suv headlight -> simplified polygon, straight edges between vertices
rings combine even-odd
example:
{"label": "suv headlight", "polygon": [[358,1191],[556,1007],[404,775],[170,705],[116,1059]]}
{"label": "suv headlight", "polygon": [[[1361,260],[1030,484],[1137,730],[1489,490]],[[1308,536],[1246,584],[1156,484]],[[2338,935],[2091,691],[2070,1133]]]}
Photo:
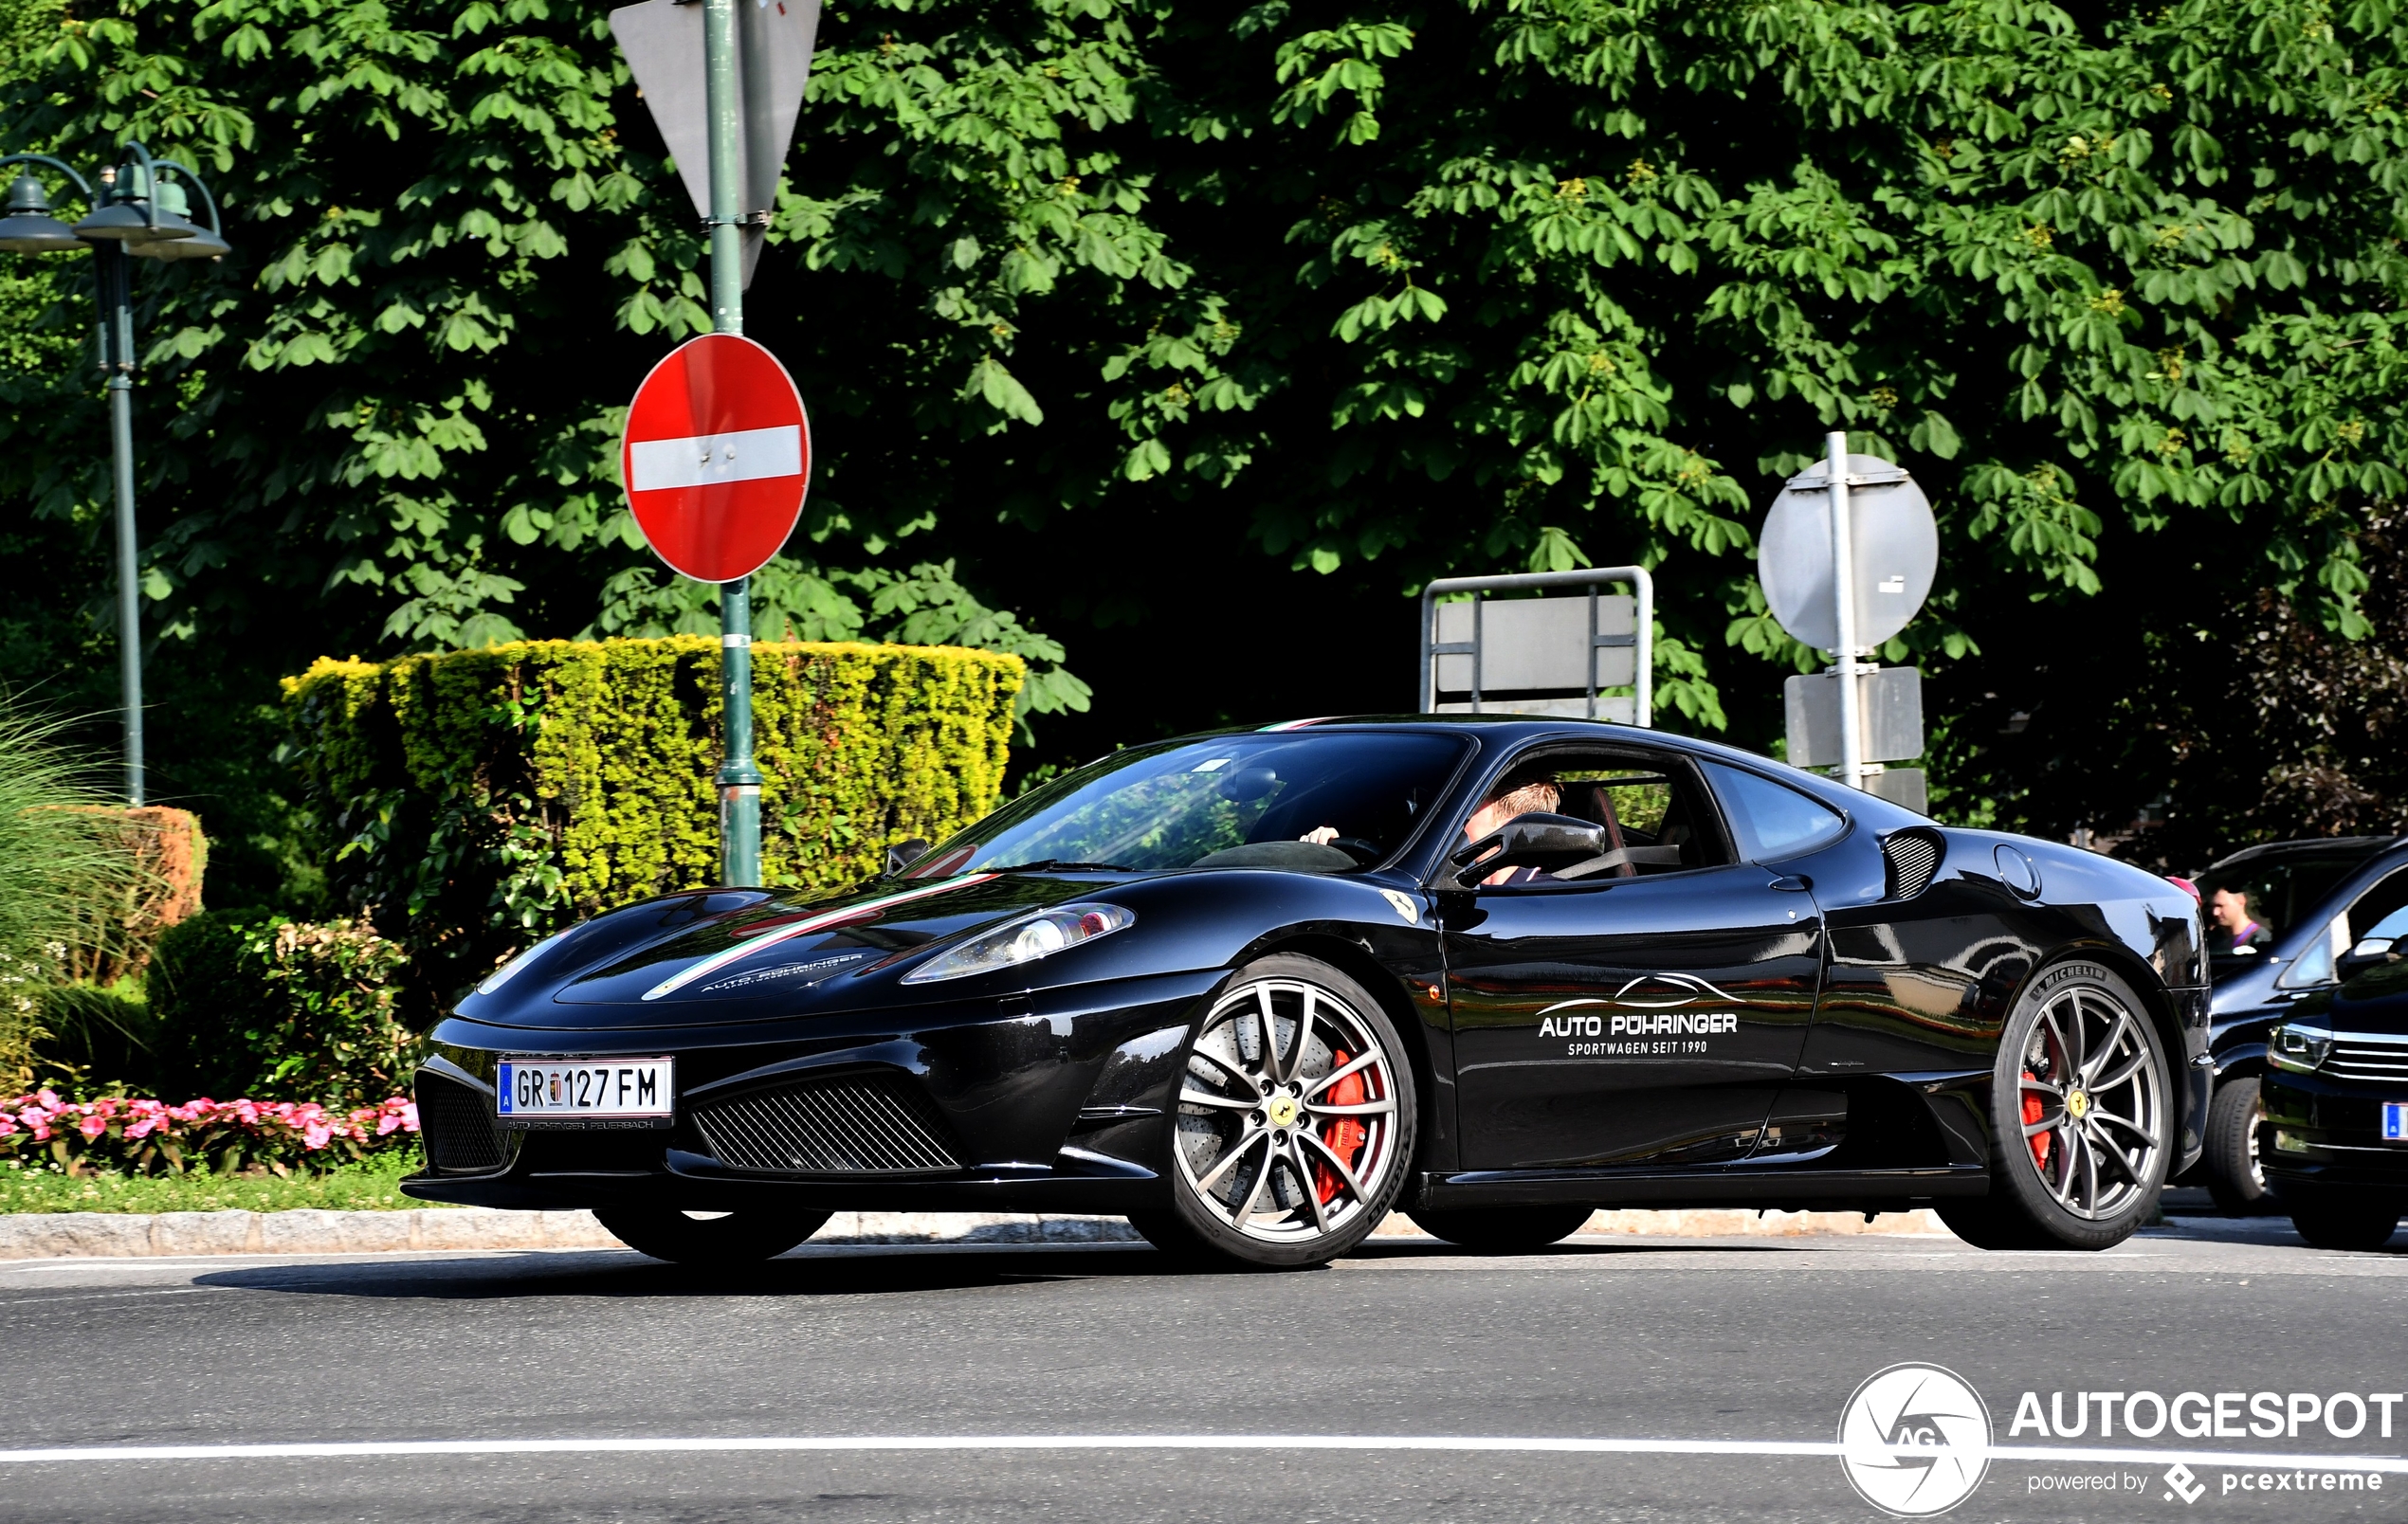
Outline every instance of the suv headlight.
{"label": "suv headlight", "polygon": [[1135,921],[1134,913],[1119,905],[1097,902],[1080,902],[1054,907],[1015,919],[963,942],[904,976],[901,983],[913,984],[942,981],[993,971],[1041,959],[1071,946],[1122,930]]}
{"label": "suv headlight", "polygon": [[2311,1072],[2320,1067],[2329,1054],[2333,1040],[2330,1030],[2296,1024],[2282,1024],[2270,1031],[2268,1051],[2270,1061],[2279,1068],[2303,1073]]}

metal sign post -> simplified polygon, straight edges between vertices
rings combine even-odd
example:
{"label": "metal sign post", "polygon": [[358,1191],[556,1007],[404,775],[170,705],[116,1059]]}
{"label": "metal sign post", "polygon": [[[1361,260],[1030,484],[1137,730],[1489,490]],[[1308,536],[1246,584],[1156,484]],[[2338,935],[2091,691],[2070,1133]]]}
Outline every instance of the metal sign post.
{"label": "metal sign post", "polygon": [[[1631,683],[1632,721],[1642,728],[1651,725],[1652,579],[1644,568],[1626,566],[1566,572],[1439,579],[1427,585],[1422,596],[1417,702],[1419,713],[1463,710],[1487,713],[1483,691],[1582,691],[1579,699],[1506,700],[1496,712],[1566,715],[1570,717],[1599,718],[1599,688]],[[1503,591],[1585,587],[1586,597],[1440,605],[1443,593]],[[1442,628],[1448,609],[1469,608],[1460,639],[1447,639]],[[1632,584],[1633,598],[1600,597],[1597,588],[1615,583]],[[1461,683],[1443,683],[1440,667],[1451,661],[1465,676]],[[1440,691],[1469,691],[1469,703],[1440,704]]]}
{"label": "metal sign post", "polygon": [[1833,766],[1839,781],[1921,809],[1925,783],[1920,771],[1886,769],[1878,764],[1922,755],[1920,674],[1910,667],[1889,671],[1861,660],[1909,624],[1928,595],[1937,569],[1938,535],[1929,502],[1908,472],[1881,458],[1850,454],[1844,431],[1826,436],[1826,456],[1785,482],[1766,517],[1759,556],[1759,574],[1771,610],[1784,630],[1807,646],[1833,653],[1827,675],[1792,677],[1785,684],[1790,761],[1803,767]]}
{"label": "metal sign post", "polygon": [[1828,433],[1827,449],[1834,618],[1837,644],[1835,656],[1840,674],[1839,699],[1841,757],[1836,777],[1849,788],[1860,788],[1863,771],[1858,689],[1854,680],[1859,654],[1855,615],[1855,567],[1852,533],[1847,439],[1845,431]]}
{"label": "metal sign post", "polygon": [[[742,296],[762,244],[806,83],[819,9],[818,0],[702,0],[697,39],[695,7],[673,0],[648,0],[612,11],[610,22],[708,230],[714,335],[742,335]],[[762,776],[753,755],[749,576],[721,583],[724,760],[716,777],[721,806],[723,882],[743,887],[759,882],[759,798]],[[698,72],[703,87],[698,112],[693,85]]]}

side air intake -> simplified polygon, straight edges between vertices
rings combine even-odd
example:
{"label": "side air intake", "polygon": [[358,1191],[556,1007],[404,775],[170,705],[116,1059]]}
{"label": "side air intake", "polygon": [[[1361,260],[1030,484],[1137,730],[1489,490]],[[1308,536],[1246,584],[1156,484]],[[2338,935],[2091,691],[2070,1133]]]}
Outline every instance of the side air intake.
{"label": "side air intake", "polygon": [[766,1173],[887,1173],[950,1171],[965,1167],[943,1117],[915,1081],[901,1075],[858,1074],[747,1094],[697,1107],[692,1117],[714,1155],[731,1169]]}
{"label": "side air intake", "polygon": [[496,1124],[493,1099],[486,1092],[423,1068],[415,1077],[414,1091],[420,1120],[422,1142],[429,1162],[437,1170],[449,1173],[486,1173],[501,1170],[509,1159],[510,1139]]}
{"label": "side air intake", "polygon": [[1944,840],[1938,831],[1919,827],[1909,827],[1890,833],[1881,841],[1887,865],[1885,898],[1892,899],[1909,898],[1921,894],[1933,881],[1944,854]]}

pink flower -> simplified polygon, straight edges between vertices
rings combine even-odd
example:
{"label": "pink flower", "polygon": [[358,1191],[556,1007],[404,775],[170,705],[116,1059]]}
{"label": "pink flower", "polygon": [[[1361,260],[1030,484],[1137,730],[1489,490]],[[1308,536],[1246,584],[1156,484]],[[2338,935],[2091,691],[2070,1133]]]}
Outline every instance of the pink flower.
{"label": "pink flower", "polygon": [[321,1122],[312,1121],[303,1132],[305,1147],[313,1152],[326,1146],[332,1134],[332,1129]]}
{"label": "pink flower", "polygon": [[105,1118],[98,1115],[86,1115],[77,1127],[87,1139],[98,1138],[107,1131],[107,1123]]}

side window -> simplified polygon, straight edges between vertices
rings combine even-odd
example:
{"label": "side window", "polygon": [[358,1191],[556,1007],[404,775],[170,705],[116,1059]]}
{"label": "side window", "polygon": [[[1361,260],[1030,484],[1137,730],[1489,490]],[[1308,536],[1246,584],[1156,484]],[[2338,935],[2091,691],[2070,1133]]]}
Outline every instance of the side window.
{"label": "side window", "polygon": [[1560,872],[1526,867],[1502,872],[1481,881],[1490,887],[1542,885],[1561,880],[1607,881],[1731,863],[1733,857],[1690,768],[1680,759],[1653,759],[1643,753],[1550,753],[1514,765],[1492,786],[1464,828],[1464,842],[1479,840],[1519,815],[1537,813],[1568,816],[1602,827],[1608,850],[1593,862],[1564,865]]}
{"label": "side window", "polygon": [[2338,957],[2348,950],[2346,918],[2336,917],[2322,935],[2318,936],[2276,980],[2278,987],[2300,988],[2335,982]]}
{"label": "side window", "polygon": [[2371,936],[2395,938],[2408,934],[2408,868],[2387,876],[2354,902],[2347,915],[2347,943],[2351,945]]}
{"label": "side window", "polygon": [[1793,857],[1835,839],[1846,826],[1843,815],[1802,792],[1756,774],[1716,763],[1704,765],[1735,832],[1742,857],[1760,862]]}

